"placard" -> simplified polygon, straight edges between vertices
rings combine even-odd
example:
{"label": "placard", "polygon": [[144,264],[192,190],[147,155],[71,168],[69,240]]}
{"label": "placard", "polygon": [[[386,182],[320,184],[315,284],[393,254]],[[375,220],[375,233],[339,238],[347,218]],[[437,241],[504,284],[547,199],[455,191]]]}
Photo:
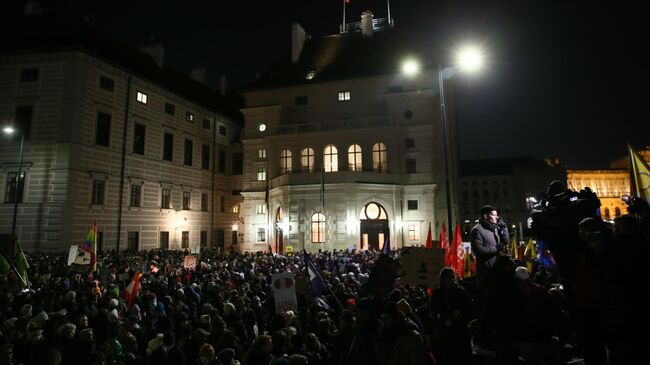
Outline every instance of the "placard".
{"label": "placard", "polygon": [[401,270],[401,281],[407,284],[416,286],[420,285],[432,288],[437,287],[440,271],[444,266],[444,251],[437,248],[428,249],[421,247],[408,247],[403,250],[400,258]]}
{"label": "placard", "polygon": [[272,287],[275,301],[276,313],[284,313],[290,310],[296,312],[298,307],[297,305],[296,290],[294,274],[290,273],[279,273],[277,274],[272,274]]}
{"label": "placard", "polygon": [[197,264],[197,260],[198,256],[194,255],[186,255],[184,259],[183,267],[187,269],[191,269],[194,270]]}
{"label": "placard", "polygon": [[77,245],[71,245],[69,251],[68,259],[67,262],[67,266],[71,266],[75,261],[76,257],[78,256],[79,246]]}

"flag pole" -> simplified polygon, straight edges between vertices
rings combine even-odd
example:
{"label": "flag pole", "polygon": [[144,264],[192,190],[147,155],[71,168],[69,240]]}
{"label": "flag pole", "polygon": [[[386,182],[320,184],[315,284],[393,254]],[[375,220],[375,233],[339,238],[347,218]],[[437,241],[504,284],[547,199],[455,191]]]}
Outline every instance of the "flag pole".
{"label": "flag pole", "polygon": [[639,196],[639,189],[638,180],[636,174],[637,168],[635,163],[634,152],[631,145],[629,143],[628,145],[628,149],[630,160],[630,169],[631,167],[630,175],[632,184],[630,185],[634,187],[634,194],[633,195]]}
{"label": "flag pole", "polygon": [[343,11],[342,26],[341,31],[342,29],[342,33],[345,32],[346,32],[345,26],[346,22],[346,1],[348,0],[342,0],[343,2]]}

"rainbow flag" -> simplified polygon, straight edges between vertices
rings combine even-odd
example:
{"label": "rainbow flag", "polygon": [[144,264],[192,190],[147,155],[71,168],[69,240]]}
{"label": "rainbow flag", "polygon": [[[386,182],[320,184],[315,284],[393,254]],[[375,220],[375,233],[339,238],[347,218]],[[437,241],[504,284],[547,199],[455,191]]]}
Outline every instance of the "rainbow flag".
{"label": "rainbow flag", "polygon": [[82,250],[91,254],[91,259],[90,266],[91,272],[95,272],[97,270],[96,263],[97,238],[97,225],[95,222],[91,228],[90,228],[85,241],[82,246]]}

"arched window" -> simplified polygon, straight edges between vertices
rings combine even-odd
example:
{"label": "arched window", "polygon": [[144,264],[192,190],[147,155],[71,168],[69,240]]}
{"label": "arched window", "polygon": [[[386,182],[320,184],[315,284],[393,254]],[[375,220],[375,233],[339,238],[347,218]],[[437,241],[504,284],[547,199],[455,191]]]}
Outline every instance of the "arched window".
{"label": "arched window", "polygon": [[619,207],[615,207],[615,217],[620,217],[621,215],[621,209]]}
{"label": "arched window", "polygon": [[314,150],[311,148],[306,148],[301,151],[301,162],[302,170],[305,172],[313,172],[314,170]]}
{"label": "arched window", "polygon": [[349,171],[362,171],[362,156],[361,147],[356,144],[352,144],[348,149],[348,167]]}
{"label": "arched window", "polygon": [[337,148],[333,145],[327,145],[324,150],[324,155],[323,166],[325,172],[334,172],[338,171],[338,155]]}
{"label": "arched window", "polygon": [[387,172],[387,157],[386,148],[385,144],[380,142],[373,145],[372,149],[373,169],[376,172]]}
{"label": "arched window", "polygon": [[314,213],[311,217],[311,243],[325,243],[325,216],[321,213]]}
{"label": "arched window", "polygon": [[280,156],[280,173],[283,174],[291,173],[292,171],[292,154],[290,150],[286,149],[285,149],[281,151]]}

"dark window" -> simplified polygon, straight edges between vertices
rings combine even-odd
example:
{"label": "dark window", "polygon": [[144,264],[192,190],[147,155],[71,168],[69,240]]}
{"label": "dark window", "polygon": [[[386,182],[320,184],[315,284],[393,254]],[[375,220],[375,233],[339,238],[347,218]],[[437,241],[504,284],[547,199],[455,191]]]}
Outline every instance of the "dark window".
{"label": "dark window", "polygon": [[193,141],[188,139],[185,139],[184,152],[184,164],[188,166],[192,166],[193,145]]}
{"label": "dark window", "polygon": [[164,135],[163,160],[168,161],[172,161],[173,159],[173,149],[174,137],[172,134],[166,133]]}
{"label": "dark window", "polygon": [[464,199],[468,199],[468,192],[467,190],[463,190],[462,193],[463,200]]}
{"label": "dark window", "polygon": [[414,148],[415,146],[415,139],[413,138],[406,138],[405,141],[405,148]]}
{"label": "dark window", "polygon": [[207,145],[202,145],[202,160],[201,164],[202,168],[207,170],[209,169],[210,157],[210,147]]}
{"label": "dark window", "polygon": [[221,196],[220,199],[220,212],[223,213],[225,212],[226,201],[225,196]]}
{"label": "dark window", "polygon": [[233,141],[236,142],[240,141],[241,137],[241,134],[239,132],[235,132],[233,137]]}
{"label": "dark window", "polygon": [[418,201],[416,200],[407,200],[407,206],[408,210],[418,210]]}
{"label": "dark window", "polygon": [[104,146],[108,147],[110,141],[111,119],[111,115],[102,112],[98,112],[97,122],[96,137],[96,145]]}
{"label": "dark window", "polygon": [[416,173],[416,159],[407,159],[406,162],[406,172],[407,174],[411,174]]}
{"label": "dark window", "polygon": [[137,154],[144,155],[145,147],[145,126],[140,124],[136,123],[134,129],[133,152],[133,153]]}
{"label": "dark window", "polygon": [[163,249],[168,249],[169,247],[169,232],[165,231],[161,231],[163,232],[160,232],[160,248]]}
{"label": "dark window", "polygon": [[101,252],[104,250],[103,246],[103,242],[104,232],[100,231],[98,231],[97,234],[97,249],[100,253]]}
{"label": "dark window", "polygon": [[183,194],[182,209],[185,210],[190,210],[191,200],[191,192],[187,191],[186,190]]}
{"label": "dark window", "polygon": [[15,113],[15,126],[19,133],[15,133],[14,140],[19,141],[23,135],[25,140],[29,140],[30,134],[33,111],[33,106],[17,106]]}
{"label": "dark window", "polygon": [[105,191],[105,181],[103,180],[93,180],[92,202],[92,204],[99,205],[103,205],[104,203]]}
{"label": "dark window", "polygon": [[19,173],[15,172],[8,173],[5,200],[6,203],[14,203],[17,196],[19,204],[23,202],[23,196],[25,176],[25,171],[21,171],[20,176],[17,183],[16,178]]}
{"label": "dark window", "polygon": [[181,248],[189,248],[189,231],[182,231],[182,237]]}
{"label": "dark window", "polygon": [[227,135],[227,128],[224,126],[219,126],[219,134],[225,136]]}
{"label": "dark window", "polygon": [[170,208],[170,203],[171,199],[170,193],[170,189],[162,189],[161,196],[161,208],[168,209]]}
{"label": "dark window", "polygon": [[175,115],[175,105],[174,105],[170,103],[166,102],[165,105],[164,109],[165,113],[169,114],[170,115]]}
{"label": "dark window", "polygon": [[218,168],[218,172],[221,173],[225,173],[226,169],[226,154],[224,150],[219,150],[218,155],[218,163],[219,161]]}
{"label": "dark window", "polygon": [[207,118],[203,118],[203,122],[202,125],[204,129],[210,129],[211,127],[211,120]]}
{"label": "dark window", "polygon": [[207,245],[207,231],[200,231],[200,246],[202,247],[206,247]]}
{"label": "dark window", "polygon": [[201,211],[208,211],[208,194],[206,193],[202,193],[201,196]]}
{"label": "dark window", "polygon": [[295,105],[298,106],[303,105],[307,105],[308,103],[308,97],[306,96],[299,96],[295,98]]}
{"label": "dark window", "polygon": [[237,245],[238,243],[238,231],[232,231],[232,240],[231,244],[233,245]]}
{"label": "dark window", "polygon": [[219,229],[215,231],[215,240],[218,247],[219,248],[222,250],[223,250],[225,238],[225,230]]}
{"label": "dark window", "polygon": [[195,118],[195,114],[191,112],[187,111],[186,110],[186,115],[185,117],[186,121],[193,123]]}
{"label": "dark window", "polygon": [[30,82],[37,81],[39,76],[39,69],[37,68],[26,68],[21,70],[20,75],[20,81],[23,82]]}
{"label": "dark window", "polygon": [[135,250],[135,251],[139,250],[139,232],[135,231],[131,231],[129,232],[128,233],[128,239],[127,243],[128,247],[127,246],[128,250]]}
{"label": "dark window", "polygon": [[139,184],[134,184],[130,186],[132,187],[131,188],[130,205],[133,207],[140,207],[141,205],[141,185]]}
{"label": "dark window", "polygon": [[233,153],[232,156],[232,175],[242,175],[243,173],[243,154],[241,153]]}
{"label": "dark window", "polygon": [[112,92],[114,91],[114,80],[105,76],[100,76],[99,88]]}

